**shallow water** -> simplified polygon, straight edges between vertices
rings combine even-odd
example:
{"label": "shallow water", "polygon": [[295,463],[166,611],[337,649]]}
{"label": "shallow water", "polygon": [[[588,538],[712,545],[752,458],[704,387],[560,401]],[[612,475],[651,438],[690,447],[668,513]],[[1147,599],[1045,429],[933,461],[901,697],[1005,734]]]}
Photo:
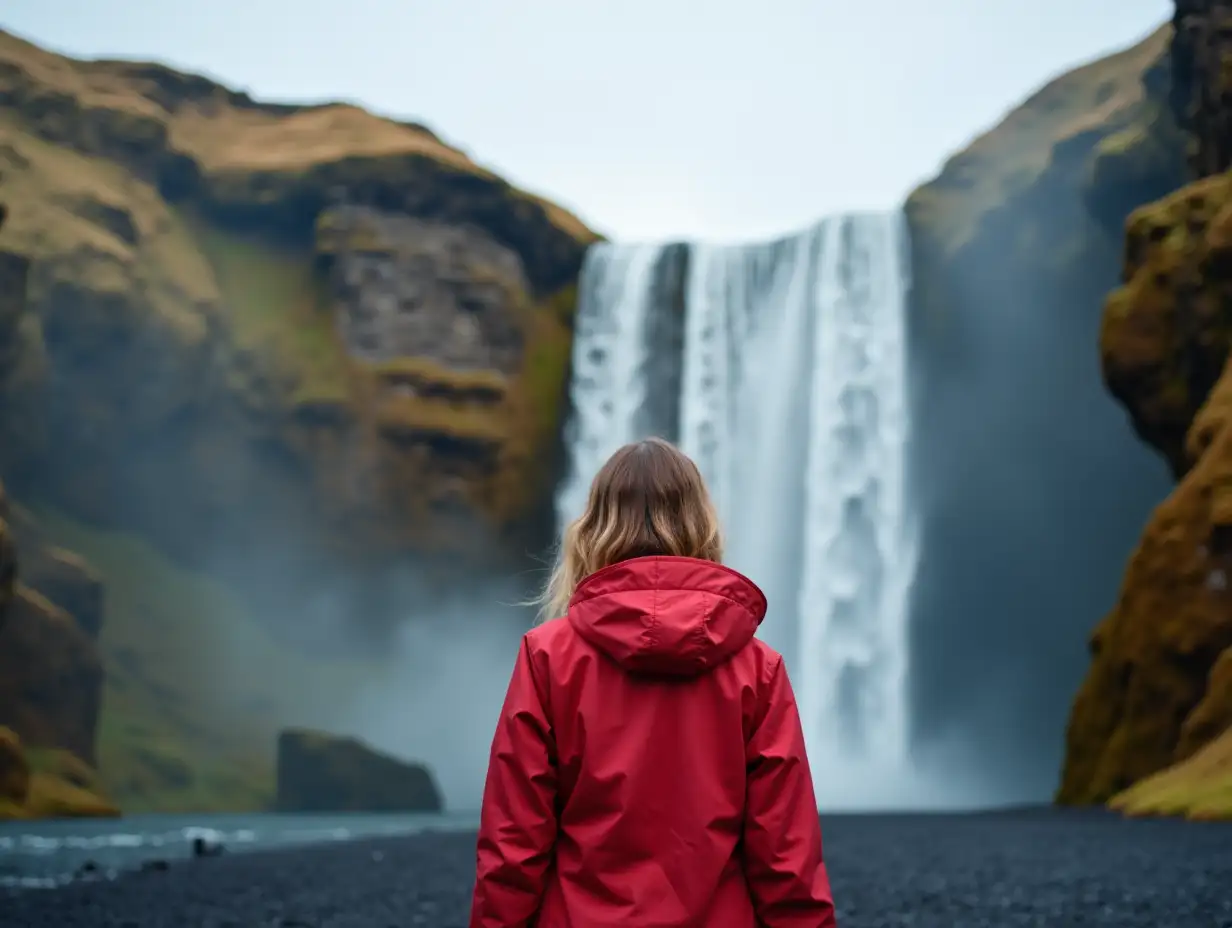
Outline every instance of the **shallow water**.
{"label": "shallow water", "polygon": [[474,829],[479,821],[476,814],[339,814],[317,815],[263,813],[259,814],[139,815],[119,819],[0,822],[0,887],[48,888],[70,881],[88,865],[94,877],[107,878],[155,860],[173,860],[191,857],[194,839],[201,838],[211,845],[221,845],[227,853],[382,836]]}

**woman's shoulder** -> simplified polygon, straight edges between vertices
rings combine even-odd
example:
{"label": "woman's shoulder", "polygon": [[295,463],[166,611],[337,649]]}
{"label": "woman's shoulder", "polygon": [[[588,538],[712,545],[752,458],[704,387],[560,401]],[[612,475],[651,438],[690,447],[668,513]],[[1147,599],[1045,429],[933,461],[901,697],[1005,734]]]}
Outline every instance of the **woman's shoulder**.
{"label": "woman's shoulder", "polygon": [[533,651],[537,651],[552,647],[560,642],[562,637],[572,634],[567,615],[542,621],[523,634],[527,646]]}

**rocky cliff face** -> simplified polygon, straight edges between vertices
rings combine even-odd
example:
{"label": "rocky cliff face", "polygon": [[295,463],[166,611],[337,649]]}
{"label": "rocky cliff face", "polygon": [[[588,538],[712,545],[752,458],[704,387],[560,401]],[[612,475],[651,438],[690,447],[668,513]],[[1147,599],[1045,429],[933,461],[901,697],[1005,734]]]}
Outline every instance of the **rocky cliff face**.
{"label": "rocky cliff face", "polygon": [[[0,818],[49,815],[108,814],[115,810],[98,797],[94,773],[96,733],[102,695],[102,667],[95,641],[102,622],[102,584],[96,572],[74,554],[45,546],[31,517],[9,499],[0,482]],[[13,337],[13,329],[3,330],[3,320],[17,318],[24,310],[25,263],[19,256],[0,252],[0,268],[9,271],[0,282],[0,359],[6,355],[4,336]],[[0,366],[0,383],[13,369]],[[32,764],[32,756],[51,763]]]}
{"label": "rocky cliff face", "polygon": [[[1232,181],[1225,172],[1232,166],[1230,87],[1224,62],[1232,51],[1232,9],[1220,2],[1177,2],[1172,58],[1177,79],[1171,96],[1178,120],[1188,132],[1191,169],[1205,177],[1133,213],[1125,240],[1123,284],[1106,302],[1100,344],[1107,386],[1128,410],[1141,437],[1164,454],[1179,482],[1169,498],[1155,510],[1131,559],[1116,605],[1091,636],[1091,667],[1071,710],[1060,801],[1076,803],[1099,802],[1173,763],[1187,761],[1232,723],[1228,668],[1232,667],[1232,316]],[[1212,800],[1193,783],[1222,767],[1227,745],[1136,793],[1125,807],[1147,811],[1186,811],[1189,798],[1203,815],[1213,813]]]}
{"label": "rocky cliff face", "polygon": [[[275,732],[290,719],[328,726],[346,715],[347,698],[387,662],[392,627],[430,607],[437,588],[519,568],[548,541],[577,274],[593,233],[565,211],[505,183],[421,126],[379,118],[348,105],[284,106],[261,103],[206,79],[147,64],[64,59],[0,31],[0,189],[10,208],[0,239],[0,477],[47,537],[16,540],[19,578],[40,600],[11,585],[12,552],[0,534],[0,597],[75,621],[72,641],[38,650],[43,661],[90,655],[105,668],[97,755],[106,788],[129,811],[256,809],[273,801]],[[0,693],[0,724],[11,723],[29,747],[41,690]],[[103,572],[108,591],[107,623],[102,625],[99,576],[57,544],[84,552]]]}
{"label": "rocky cliff face", "polygon": [[921,562],[913,596],[912,687],[920,740],[950,744],[957,732],[967,736],[998,797],[1033,798],[1055,787],[1065,715],[1085,667],[1082,637],[1114,598],[1126,557],[1151,508],[1167,491],[1166,470],[1136,440],[1123,412],[1101,387],[1097,345],[1101,301],[1117,281],[1122,223],[1128,212],[1174,188],[1184,175],[1184,142],[1167,109],[1170,30],[1161,30],[1134,47],[1065,74],[1022,103],[1004,121],[947,162],[939,176],[910,195],[906,208],[913,238],[912,357],[913,434],[912,473],[922,517]]}
{"label": "rocky cliff face", "polygon": [[508,565],[544,543],[576,277],[592,233],[566,212],[509,186],[421,126],[380,119],[347,105],[281,106],[260,103],[209,81],[149,64],[71,61],[0,33],[0,166],[11,194],[6,247],[32,258],[29,311],[0,313],[23,373],[0,394],[14,439],[0,443],[0,469],[12,486],[93,522],[135,529],[184,559],[241,575],[264,588],[271,574],[300,581],[415,561],[465,567]]}

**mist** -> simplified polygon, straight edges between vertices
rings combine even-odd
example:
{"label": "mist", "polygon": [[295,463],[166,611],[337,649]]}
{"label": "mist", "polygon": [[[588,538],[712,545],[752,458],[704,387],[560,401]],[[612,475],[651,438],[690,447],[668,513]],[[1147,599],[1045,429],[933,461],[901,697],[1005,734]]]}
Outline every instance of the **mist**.
{"label": "mist", "polygon": [[513,584],[480,583],[474,588],[425,609],[416,607],[398,629],[390,646],[389,660],[348,697],[336,720],[336,727],[365,739],[373,746],[404,759],[424,762],[434,773],[447,809],[453,813],[479,810],[490,746],[521,638],[533,623],[534,610],[514,604],[520,594]]}
{"label": "mist", "polygon": [[921,556],[911,602],[911,698],[915,744],[954,756],[954,766],[974,764],[1005,800],[1049,801],[1058,781],[1070,704],[1088,667],[1088,635],[1115,603],[1125,566],[1151,510],[1173,485],[1163,460],[1135,436],[1127,415],[1105,389],[1100,369],[1099,332],[1104,299],[1119,282],[1123,218],[1178,182],[1180,157],[1159,176],[1142,178],[1103,194],[1104,219],[1090,215],[1081,189],[1097,134],[1087,133],[1057,147],[1047,170],[1028,190],[985,216],[972,240],[955,254],[942,253],[921,228],[912,229],[917,279],[912,301],[912,495],[921,523]]}

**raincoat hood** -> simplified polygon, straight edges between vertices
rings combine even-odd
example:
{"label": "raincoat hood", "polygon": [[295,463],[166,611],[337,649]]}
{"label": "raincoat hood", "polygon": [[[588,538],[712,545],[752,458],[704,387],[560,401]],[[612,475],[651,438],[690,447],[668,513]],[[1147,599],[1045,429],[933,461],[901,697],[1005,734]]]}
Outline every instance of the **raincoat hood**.
{"label": "raincoat hood", "polygon": [[684,557],[654,556],[625,560],[590,575],[578,586],[570,602],[568,618],[579,634],[630,672],[687,677],[701,675],[741,650],[753,637],[765,615],[767,604],[764,594],[752,581],[730,568],[708,561]]}

